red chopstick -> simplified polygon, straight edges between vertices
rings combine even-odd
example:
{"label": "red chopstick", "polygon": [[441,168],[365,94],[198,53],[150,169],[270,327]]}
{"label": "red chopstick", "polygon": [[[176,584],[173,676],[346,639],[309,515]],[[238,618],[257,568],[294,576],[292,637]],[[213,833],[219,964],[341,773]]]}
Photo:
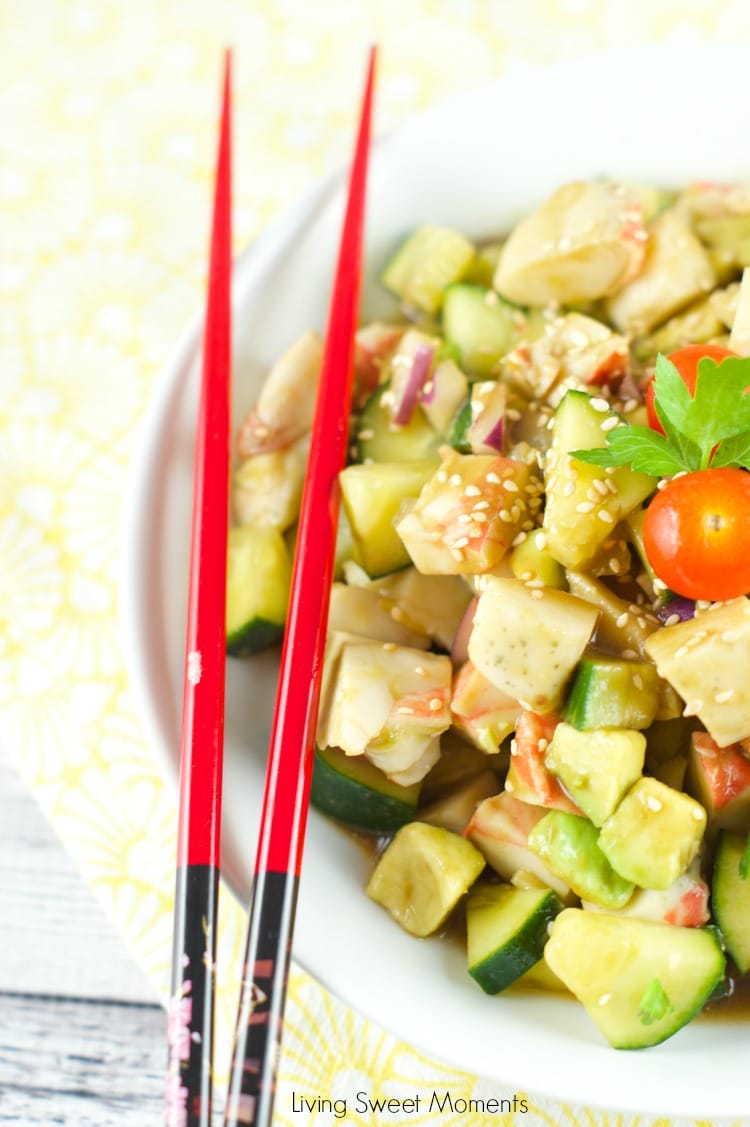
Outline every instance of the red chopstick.
{"label": "red chopstick", "polygon": [[231,54],[225,56],[203,351],[202,382],[196,439],[186,651],[180,761],[179,814],[172,983],[169,1008],[166,1124],[187,1127],[211,1127],[214,987],[219,874],[224,713],[226,569],[230,448],[231,308]]}
{"label": "red chopstick", "polygon": [[290,601],[269,754],[232,1067],[224,1127],[248,1124],[270,1127],[278,1057],[308,805],[339,506],[338,475],[346,460],[354,346],[361,280],[364,215],[376,49],[371,48],[333,290],[300,519]]}

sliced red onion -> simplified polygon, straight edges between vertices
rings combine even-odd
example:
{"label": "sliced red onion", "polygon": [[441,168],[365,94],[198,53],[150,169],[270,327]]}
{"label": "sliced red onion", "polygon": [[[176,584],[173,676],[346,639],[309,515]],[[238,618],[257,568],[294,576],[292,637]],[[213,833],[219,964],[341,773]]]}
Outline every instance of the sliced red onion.
{"label": "sliced red onion", "polygon": [[505,434],[505,420],[506,390],[503,384],[498,383],[487,397],[479,414],[471,424],[468,431],[468,439],[473,453],[477,454],[488,453],[497,453],[502,450]]}
{"label": "sliced red onion", "polygon": [[473,627],[473,623],[479,597],[474,597],[467,606],[456,631],[451,649],[451,660],[455,666],[460,666],[469,660],[468,649],[469,641]]}
{"label": "sliced red onion", "polygon": [[419,399],[420,404],[429,422],[439,434],[446,432],[461,405],[468,395],[469,385],[465,375],[452,360],[444,360],[435,364],[428,379],[423,386]]}
{"label": "sliced red onion", "polygon": [[676,615],[680,622],[687,621],[693,618],[695,614],[695,601],[685,597],[678,596],[665,603],[656,610],[656,615],[662,623],[666,623]]}
{"label": "sliced red onion", "polygon": [[432,346],[420,343],[416,347],[412,358],[410,370],[398,400],[393,406],[393,420],[396,425],[402,426],[407,425],[410,421],[417,403],[421,389],[430,371],[434,355],[434,350]]}

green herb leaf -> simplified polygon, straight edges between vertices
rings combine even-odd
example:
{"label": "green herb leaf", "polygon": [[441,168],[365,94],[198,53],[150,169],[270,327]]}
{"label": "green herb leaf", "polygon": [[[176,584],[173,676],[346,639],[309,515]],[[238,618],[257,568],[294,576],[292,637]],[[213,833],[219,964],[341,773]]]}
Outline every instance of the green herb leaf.
{"label": "green herb leaf", "polygon": [[711,459],[710,464],[712,468],[732,466],[750,469],[750,430],[733,436],[720,443],[716,452]]}
{"label": "green herb leaf", "polygon": [[687,438],[695,442],[695,436],[691,433],[690,414],[692,401],[690,394],[675,365],[662,354],[658,354],[656,361],[654,387],[656,409],[663,426],[665,416],[671,426]]}
{"label": "green herb leaf", "polygon": [[648,427],[625,424],[609,432],[606,446],[602,448],[572,451],[571,456],[590,464],[605,467],[631,465],[634,470],[656,476],[671,475],[690,468],[687,462],[665,437]]}
{"label": "green herb leaf", "polygon": [[681,471],[691,472],[709,467],[740,467],[750,470],[750,357],[728,357],[718,362],[710,357],[702,357],[698,364],[695,392],[691,395],[676,366],[660,353],[656,361],[654,385],[654,408],[664,430],[662,435],[648,427],[623,424],[608,433],[605,448],[572,451],[572,456],[587,463],[605,467],[629,465],[636,471],[658,476],[668,476]]}
{"label": "green herb leaf", "polygon": [[665,1017],[668,1013],[673,1012],[674,1008],[659,979],[655,978],[651,983],[641,999],[638,1011],[639,1020],[645,1025],[651,1025]]}

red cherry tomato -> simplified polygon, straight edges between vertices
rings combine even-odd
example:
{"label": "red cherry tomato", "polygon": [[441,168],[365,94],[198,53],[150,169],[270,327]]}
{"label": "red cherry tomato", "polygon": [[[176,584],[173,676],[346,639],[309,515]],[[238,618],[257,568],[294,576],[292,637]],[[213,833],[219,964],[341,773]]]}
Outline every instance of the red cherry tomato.
{"label": "red cherry tomato", "polygon": [[[697,370],[699,361],[706,357],[719,362],[725,358],[738,355],[732,351],[720,346],[708,344],[697,344],[687,346],[677,350],[670,354],[668,358],[677,368],[689,392],[693,395],[697,378]],[[664,431],[656,413],[654,402],[654,377],[652,377],[647,387],[645,398],[649,426],[663,435]]]}
{"label": "red cherry tomato", "polygon": [[673,479],[657,493],[647,509],[643,532],[646,555],[656,574],[672,591],[689,598],[714,601],[734,598],[750,593],[750,472],[735,468],[718,468],[693,472]]}

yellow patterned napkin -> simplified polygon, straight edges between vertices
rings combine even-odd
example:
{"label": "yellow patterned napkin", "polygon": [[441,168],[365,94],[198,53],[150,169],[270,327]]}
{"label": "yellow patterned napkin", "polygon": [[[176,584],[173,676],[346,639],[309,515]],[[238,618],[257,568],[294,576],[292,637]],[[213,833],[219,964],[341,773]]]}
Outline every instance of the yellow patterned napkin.
{"label": "yellow patterned napkin", "polygon": [[[474,86],[514,69],[607,45],[671,38],[750,38],[750,12],[741,3],[611,3],[604,0],[528,0],[514,4],[484,0],[255,0],[39,0],[21,5],[5,0],[0,6],[0,588],[0,704],[3,742],[162,998],[168,991],[176,802],[158,774],[129,692],[118,630],[119,521],[123,490],[139,427],[161,368],[202,298],[221,46],[236,47],[236,244],[238,250],[323,173],[347,158],[366,43],[382,44],[377,126],[381,131],[449,92]],[[370,1127],[389,1120],[355,1103],[355,1094],[425,1096],[409,1123],[453,1124],[664,1124],[668,1121],[607,1115],[503,1090],[490,1090],[477,1078],[436,1064],[355,1013],[296,968],[291,983],[277,1113],[279,1124],[330,1124],[338,1114],[320,1101],[349,1098],[348,1122]],[[245,920],[232,897],[222,891],[221,982],[218,1017],[220,1062],[227,1060]],[[467,1100],[506,1099],[502,1115],[466,1113]],[[430,1094],[449,1091],[453,1101],[428,1107]],[[313,1105],[294,1107],[301,1092]]]}

